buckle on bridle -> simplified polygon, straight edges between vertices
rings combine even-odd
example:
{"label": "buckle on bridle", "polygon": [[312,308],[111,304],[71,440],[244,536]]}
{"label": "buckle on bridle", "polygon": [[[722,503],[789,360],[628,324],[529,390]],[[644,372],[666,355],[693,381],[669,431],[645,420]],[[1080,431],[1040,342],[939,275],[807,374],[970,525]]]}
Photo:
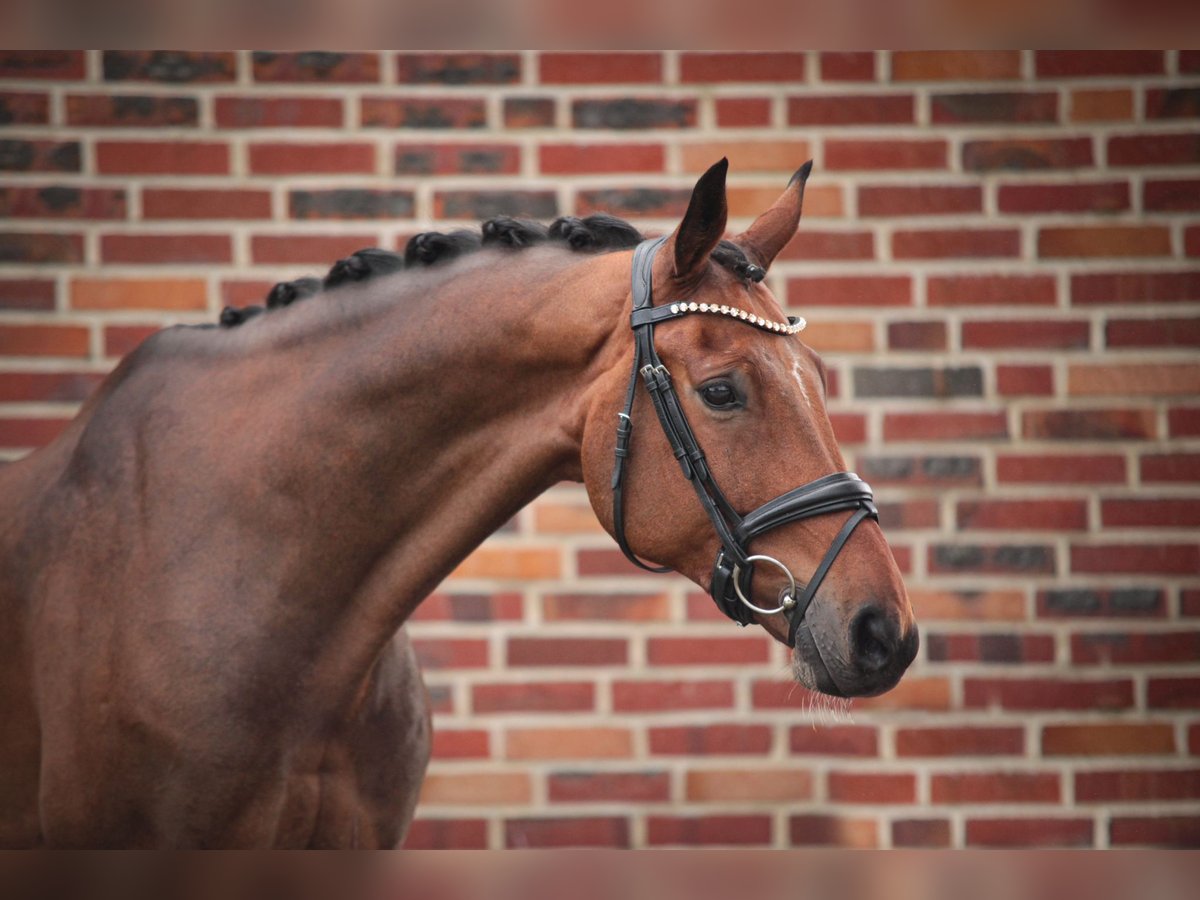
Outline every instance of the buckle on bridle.
{"label": "buckle on bridle", "polygon": [[741,564],[734,563],[732,574],[733,588],[738,599],[748,608],[763,615],[770,615],[791,610],[796,606],[796,582],[789,568],[780,561],[768,555],[757,554],[746,557],[745,563],[759,561],[773,564],[785,574],[790,586],[783,596],[780,606],[773,609],[768,609],[757,606],[748,599],[743,592],[740,584]]}

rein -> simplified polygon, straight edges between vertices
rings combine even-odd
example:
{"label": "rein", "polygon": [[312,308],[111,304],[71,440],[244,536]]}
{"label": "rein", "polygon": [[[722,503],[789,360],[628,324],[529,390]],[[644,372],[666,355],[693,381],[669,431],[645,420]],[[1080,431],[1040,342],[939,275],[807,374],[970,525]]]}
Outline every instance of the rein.
{"label": "rein", "polygon": [[[647,571],[663,573],[671,569],[643,563],[629,547],[624,530],[623,480],[633,425],[632,412],[639,381],[644,384],[673,453],[713,525],[720,541],[709,591],[720,610],[739,625],[750,624],[754,613],[768,615],[783,612],[789,621],[788,646],[794,646],[797,630],[821,583],[856,526],[868,518],[879,520],[870,486],[854,473],[840,472],[827,475],[778,496],[743,516],[736,512],[717,485],[684,412],[670,374],[657,353],[654,342],[654,325],[697,312],[722,314],[774,333],[792,335],[804,327],[803,319],[789,317],[787,324],[771,322],[737,309],[690,302],[653,307],[652,264],[666,237],[639,243],[633,255],[631,327],[635,338],[634,359],[623,412],[619,412],[612,483],[614,527],[617,543],[630,562]],[[798,598],[795,575],[780,561],[767,555],[750,553],[749,544],[764,533],[791,522],[847,510],[853,510]],[[773,564],[788,577],[789,586],[776,608],[759,608],[748,599],[755,563]]]}

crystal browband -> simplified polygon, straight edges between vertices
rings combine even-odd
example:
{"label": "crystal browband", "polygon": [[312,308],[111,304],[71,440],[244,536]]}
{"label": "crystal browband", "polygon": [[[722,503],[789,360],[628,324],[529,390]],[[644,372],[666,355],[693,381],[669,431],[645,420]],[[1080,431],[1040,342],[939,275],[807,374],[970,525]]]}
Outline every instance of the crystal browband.
{"label": "crystal browband", "polygon": [[806,327],[806,320],[802,317],[793,317],[787,322],[775,322],[736,307],[704,303],[688,302],[671,304],[669,308],[673,316],[690,312],[697,312],[724,315],[746,322],[762,329],[776,333],[791,335],[797,334]]}

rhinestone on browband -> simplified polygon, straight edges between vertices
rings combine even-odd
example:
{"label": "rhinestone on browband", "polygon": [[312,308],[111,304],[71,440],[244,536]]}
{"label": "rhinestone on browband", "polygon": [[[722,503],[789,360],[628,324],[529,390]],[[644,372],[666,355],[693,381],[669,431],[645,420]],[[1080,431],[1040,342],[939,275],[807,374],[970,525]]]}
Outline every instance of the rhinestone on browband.
{"label": "rhinestone on browband", "polygon": [[806,320],[802,317],[796,317],[795,324],[788,322],[775,322],[756,315],[735,307],[704,303],[688,302],[671,304],[670,309],[673,314],[688,312],[696,312],[720,314],[744,321],[759,328],[776,333],[790,335],[797,334],[806,327]]}

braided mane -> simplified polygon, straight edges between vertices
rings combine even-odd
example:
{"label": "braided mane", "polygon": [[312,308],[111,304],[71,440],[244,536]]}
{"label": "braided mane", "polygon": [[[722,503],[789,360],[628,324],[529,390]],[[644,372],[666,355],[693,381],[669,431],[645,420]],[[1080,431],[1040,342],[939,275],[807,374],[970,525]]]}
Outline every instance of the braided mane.
{"label": "braided mane", "polygon": [[[479,232],[463,229],[447,232],[425,231],[410,238],[402,254],[376,248],[362,249],[334,263],[323,278],[309,277],[278,283],[271,288],[262,304],[239,308],[228,306],[221,311],[219,323],[223,327],[234,327],[260,314],[317,296],[323,292],[346,284],[360,282],[409,269],[448,265],[458,258],[485,248],[503,248],[516,251],[543,243],[559,244],[576,253],[601,253],[632,249],[645,238],[631,223],[605,213],[597,213],[584,218],[568,216],[558,218],[548,226],[533,221],[501,216],[484,221]],[[713,261],[747,281],[761,281],[766,271],[750,262],[740,247],[723,239],[710,256]]]}

